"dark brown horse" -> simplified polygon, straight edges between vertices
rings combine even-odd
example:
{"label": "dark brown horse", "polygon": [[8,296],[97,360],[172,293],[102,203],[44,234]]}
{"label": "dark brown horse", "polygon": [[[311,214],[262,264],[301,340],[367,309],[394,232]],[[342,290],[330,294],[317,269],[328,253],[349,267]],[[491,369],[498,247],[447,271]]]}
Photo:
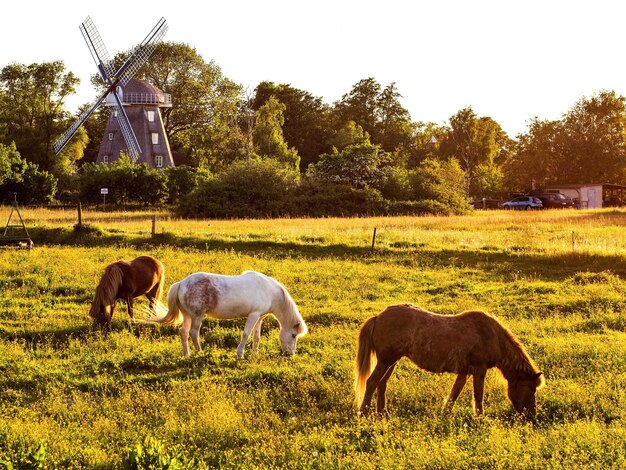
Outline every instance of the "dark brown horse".
{"label": "dark brown horse", "polygon": [[411,305],[394,305],[362,324],[359,336],[355,380],[355,404],[364,415],[367,411],[373,394],[377,390],[377,413],[384,413],[386,405],[385,395],[387,383],[398,361],[406,356],[422,369],[437,373],[450,372],[458,375],[444,407],[444,411],[450,411],[463,388],[470,374],[473,378],[475,412],[482,415],[485,374],[489,368],[497,367],[508,382],[508,396],[516,411],[533,417],[536,412],[535,392],[544,382],[543,375],[536,367],[514,335],[494,318],[482,312],[470,311],[454,315],[439,315]]}
{"label": "dark brown horse", "polygon": [[160,261],[150,256],[141,256],[129,262],[122,260],[109,264],[105,269],[94,296],[89,314],[103,329],[110,324],[114,311],[116,300],[121,299],[125,300],[127,304],[129,317],[133,318],[133,299],[145,294],[149,301],[151,310],[154,311],[156,302],[160,300],[164,284],[164,268]]}

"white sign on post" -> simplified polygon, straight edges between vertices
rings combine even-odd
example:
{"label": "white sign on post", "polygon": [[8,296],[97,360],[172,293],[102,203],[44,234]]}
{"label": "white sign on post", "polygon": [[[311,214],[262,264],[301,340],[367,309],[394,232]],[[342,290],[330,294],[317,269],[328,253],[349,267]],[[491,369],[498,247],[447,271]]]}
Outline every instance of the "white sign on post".
{"label": "white sign on post", "polygon": [[108,194],[108,188],[101,188],[101,194],[104,195]]}

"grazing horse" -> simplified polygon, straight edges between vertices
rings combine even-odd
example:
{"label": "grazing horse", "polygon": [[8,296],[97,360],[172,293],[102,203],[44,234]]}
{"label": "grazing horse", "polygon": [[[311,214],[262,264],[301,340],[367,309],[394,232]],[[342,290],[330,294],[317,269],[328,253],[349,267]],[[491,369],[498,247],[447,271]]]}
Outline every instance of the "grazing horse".
{"label": "grazing horse", "polygon": [[89,314],[104,329],[110,324],[114,311],[116,300],[121,299],[126,300],[129,316],[133,319],[133,298],[145,294],[150,303],[150,309],[154,310],[156,302],[160,300],[164,284],[164,268],[160,261],[150,256],[141,256],[129,262],[121,260],[110,264],[106,267],[96,290]]}
{"label": "grazing horse", "polygon": [[385,413],[385,396],[387,383],[398,361],[405,356],[421,368],[431,372],[441,373],[445,372],[456,373],[457,378],[443,408],[446,413],[450,411],[463,388],[469,375],[473,377],[475,413],[482,414],[485,375],[489,368],[497,367],[508,382],[508,396],[516,411],[534,417],[536,411],[535,392],[544,382],[543,376],[514,335],[494,318],[480,311],[469,311],[454,315],[438,315],[412,305],[395,305],[363,323],[359,334],[355,373],[355,404],[363,415],[367,412],[373,393],[377,389],[377,413]]}
{"label": "grazing horse", "polygon": [[257,353],[263,318],[271,312],[280,324],[279,338],[282,351],[288,355],[295,354],[298,338],[307,333],[307,328],[294,301],[284,286],[272,278],[257,272],[247,271],[237,276],[220,275],[201,272],[192,274],[171,286],[167,296],[168,312],[162,316],[154,315],[139,322],[146,322],[178,325],[182,323],[181,338],[184,357],[189,355],[188,339],[190,335],[197,352],[201,350],[199,339],[200,328],[205,314],[217,319],[247,318],[241,341],[237,349],[237,359],[242,359],[248,338],[253,331],[253,352]]}

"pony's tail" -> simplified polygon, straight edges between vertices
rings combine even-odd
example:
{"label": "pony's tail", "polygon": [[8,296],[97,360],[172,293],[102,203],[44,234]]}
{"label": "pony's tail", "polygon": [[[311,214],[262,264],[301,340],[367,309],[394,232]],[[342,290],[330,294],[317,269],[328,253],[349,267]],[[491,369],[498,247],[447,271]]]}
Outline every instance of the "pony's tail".
{"label": "pony's tail", "polygon": [[377,317],[375,316],[366,321],[362,326],[360,330],[358,342],[358,348],[355,366],[355,380],[354,384],[355,394],[355,407],[359,409],[363,401],[366,386],[366,382],[376,364],[376,352],[372,338],[374,328]]}
{"label": "pony's tail", "polygon": [[181,310],[178,295],[180,283],[174,283],[170,288],[167,296],[168,306],[168,310],[166,314],[162,316],[156,315],[150,315],[143,319],[135,319],[135,323],[157,323],[177,326],[181,324],[183,320],[183,316]]}

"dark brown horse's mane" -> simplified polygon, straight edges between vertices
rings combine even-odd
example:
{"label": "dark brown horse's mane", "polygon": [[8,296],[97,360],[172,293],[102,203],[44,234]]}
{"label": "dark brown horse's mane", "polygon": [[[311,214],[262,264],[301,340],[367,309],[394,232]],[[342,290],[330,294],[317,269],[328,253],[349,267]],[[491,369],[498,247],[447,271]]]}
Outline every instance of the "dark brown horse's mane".
{"label": "dark brown horse's mane", "polygon": [[89,314],[93,318],[99,322],[110,320],[102,317],[107,315],[100,307],[106,307],[114,304],[117,296],[118,290],[122,283],[123,272],[119,265],[125,261],[119,261],[108,265],[105,269],[99,284],[98,284]]}
{"label": "dark brown horse's mane", "polygon": [[515,335],[495,318],[486,314],[490,318],[496,323],[500,338],[503,340],[504,350],[505,353],[499,365],[500,369],[519,376],[533,376],[537,374],[539,370],[527,353],[524,347]]}

